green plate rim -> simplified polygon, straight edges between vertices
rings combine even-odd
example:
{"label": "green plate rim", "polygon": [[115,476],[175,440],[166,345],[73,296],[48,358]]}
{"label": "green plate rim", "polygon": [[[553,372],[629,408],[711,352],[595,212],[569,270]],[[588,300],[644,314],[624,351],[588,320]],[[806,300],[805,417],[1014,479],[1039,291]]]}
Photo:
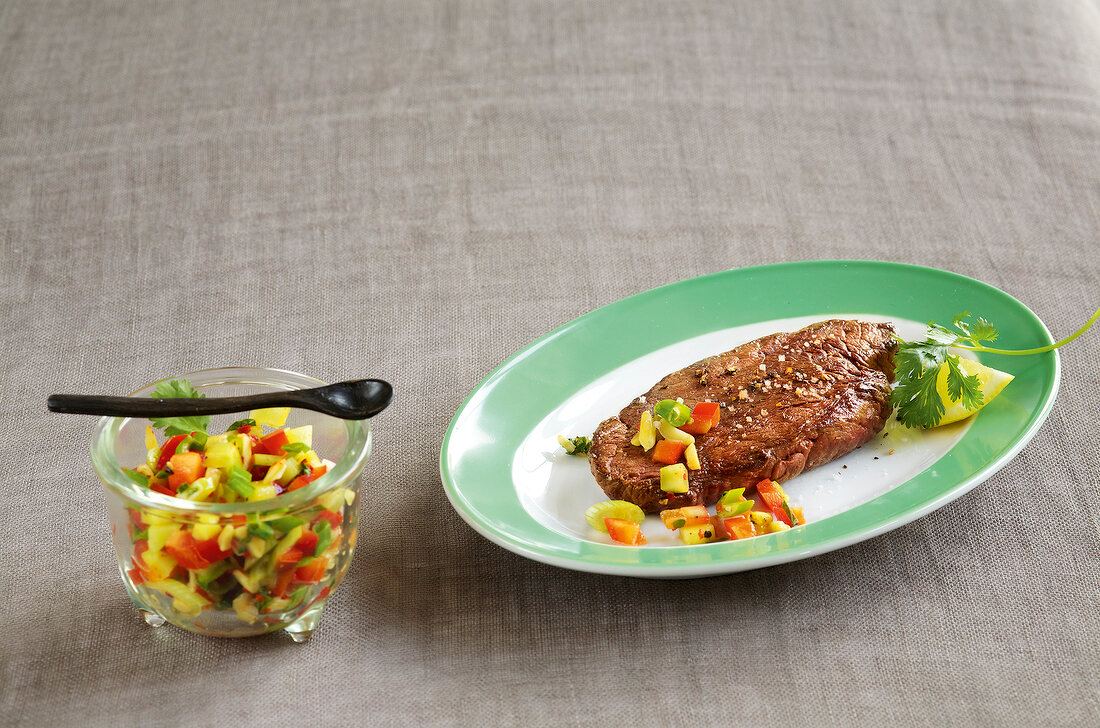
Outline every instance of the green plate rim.
{"label": "green plate rim", "polygon": [[[619,300],[582,315],[544,335],[504,361],[470,393],[451,420],[440,449],[440,473],[446,495],[460,516],[481,535],[513,552],[543,563],[581,571],[652,578],[690,578],[760,568],[829,552],[890,531],[955,500],[996,473],[1026,445],[1049,416],[1061,381],[1058,351],[1025,357],[982,354],[982,363],[1016,373],[1018,379],[978,415],[959,442],[938,461],[887,493],[833,516],[796,529],[749,540],[692,546],[628,547],[578,539],[545,526],[524,510],[512,478],[512,460],[520,443],[551,410],[589,382],[649,352],[712,331],[750,323],[808,315],[856,312],[947,324],[964,307],[995,322],[1002,335],[996,344],[1005,348],[1026,348],[1054,343],[1045,325],[1026,305],[996,287],[953,272],[905,263],[862,260],[826,260],[767,264],[717,272],[660,286]],[[455,447],[456,433],[478,415],[501,421],[481,448]],[[555,357],[579,358],[582,375],[561,377]],[[707,297],[736,297],[743,307],[732,314],[725,301]],[[506,414],[485,407],[512,408]],[[646,324],[643,333],[631,325]],[[684,317],[685,303],[693,316]]]}

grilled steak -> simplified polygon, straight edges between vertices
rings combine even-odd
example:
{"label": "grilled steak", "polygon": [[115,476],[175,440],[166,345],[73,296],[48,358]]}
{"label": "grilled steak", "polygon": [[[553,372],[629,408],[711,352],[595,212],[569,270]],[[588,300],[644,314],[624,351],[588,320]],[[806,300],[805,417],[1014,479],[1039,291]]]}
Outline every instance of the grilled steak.
{"label": "grilled steak", "polygon": [[[888,402],[897,346],[891,325],[845,320],[828,320],[792,333],[771,334],[668,375],[650,390],[597,428],[589,456],[591,470],[609,498],[631,501],[648,513],[689,505],[712,505],[728,488],[751,487],[764,478],[782,482],[853,451],[881,430],[891,412]],[[666,493],[659,488],[660,463],[652,461],[651,453],[629,443],[638,430],[641,413],[665,398],[681,398],[689,407],[702,400],[721,403],[721,421],[709,432],[695,437],[701,468],[689,474],[689,493]]]}

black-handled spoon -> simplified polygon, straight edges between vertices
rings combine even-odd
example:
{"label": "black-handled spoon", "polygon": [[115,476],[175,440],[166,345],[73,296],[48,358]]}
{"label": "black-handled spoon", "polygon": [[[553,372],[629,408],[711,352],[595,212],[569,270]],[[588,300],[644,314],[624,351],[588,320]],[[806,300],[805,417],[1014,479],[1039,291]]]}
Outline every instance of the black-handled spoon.
{"label": "black-handled spoon", "polygon": [[126,417],[179,417],[233,413],[269,407],[291,407],[315,411],[343,419],[356,420],[369,418],[381,412],[392,400],[393,390],[389,383],[375,378],[332,384],[316,388],[271,392],[253,395],[215,398],[157,398],[62,394],[49,395],[47,405],[50,411],[62,413]]}

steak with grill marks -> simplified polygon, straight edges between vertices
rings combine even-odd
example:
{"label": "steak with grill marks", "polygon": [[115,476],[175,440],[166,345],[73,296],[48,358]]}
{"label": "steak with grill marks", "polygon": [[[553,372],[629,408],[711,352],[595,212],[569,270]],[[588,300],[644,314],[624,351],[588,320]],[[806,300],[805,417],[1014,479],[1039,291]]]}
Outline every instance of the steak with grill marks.
{"label": "steak with grill marks", "polygon": [[[591,470],[609,498],[631,501],[648,513],[690,505],[712,505],[726,489],[749,488],[767,477],[780,483],[846,454],[865,443],[881,430],[892,411],[888,403],[897,347],[891,324],[830,319],[791,333],[774,333],[671,373],[612,418],[605,420],[594,433],[589,458]],[[660,490],[660,464],[639,446],[631,445],[643,412],[665,398],[680,398],[690,407],[703,400],[721,404],[720,422],[708,433],[695,436],[701,468],[689,473],[689,491],[678,495]]]}

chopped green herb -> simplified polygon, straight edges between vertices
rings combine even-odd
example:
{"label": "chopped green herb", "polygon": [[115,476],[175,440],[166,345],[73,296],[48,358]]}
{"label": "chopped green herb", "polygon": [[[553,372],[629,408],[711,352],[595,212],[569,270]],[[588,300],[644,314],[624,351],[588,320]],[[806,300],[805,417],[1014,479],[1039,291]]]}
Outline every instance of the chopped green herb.
{"label": "chopped green herb", "polygon": [[274,537],[275,531],[269,524],[261,522],[248,524],[248,532],[253,535],[266,540]]}
{"label": "chopped green herb", "polygon": [[123,471],[126,476],[134,482],[139,485],[147,488],[149,484],[149,478],[137,471],[123,468]]}
{"label": "chopped green herb", "polygon": [[229,569],[229,562],[223,560],[201,570],[195,572],[198,583],[205,587],[218,578]]}
{"label": "chopped green herb", "polygon": [[311,448],[304,443],[298,442],[283,445],[280,449],[289,454],[296,454],[308,452]]}
{"label": "chopped green herb", "polygon": [[322,519],[312,528],[318,537],[318,542],[313,556],[321,556],[332,543],[331,523],[328,520]]}
{"label": "chopped green herb", "polygon": [[589,453],[592,443],[591,439],[585,436],[577,436],[573,438],[566,438],[563,436],[558,436],[558,441],[568,454],[581,456]]}
{"label": "chopped green herb", "polygon": [[200,451],[204,449],[208,436],[204,431],[193,431],[178,444],[176,452],[181,453],[189,450]]}
{"label": "chopped green herb", "polygon": [[294,607],[304,599],[308,592],[308,587],[305,585],[301,585],[292,592],[288,597],[289,601],[287,608],[289,609]]}
{"label": "chopped green herb", "polygon": [[782,505],[783,509],[787,516],[790,520],[792,526],[801,524],[799,520],[796,516],[786,500],[783,500]]}
{"label": "chopped green herb", "polygon": [[293,516],[284,516],[279,518],[269,521],[270,525],[280,532],[289,533],[293,528],[307,523],[304,519]]}
{"label": "chopped green herb", "polygon": [[654,408],[654,414],[660,417],[674,427],[678,427],[687,424],[691,417],[691,409],[681,402],[671,399],[664,399],[657,403]]}
{"label": "chopped green herb", "polygon": [[744,501],[743,494],[746,488],[739,488],[726,491],[721,495],[717,502],[717,506],[728,506],[732,507],[733,505]]}
{"label": "chopped green herb", "polygon": [[245,418],[234,422],[227,428],[226,432],[236,431],[245,426],[256,426],[256,421],[251,418]]}
{"label": "chopped green herb", "polygon": [[249,472],[240,466],[233,465],[229,467],[226,483],[228,487],[244,498],[250,497],[255,491],[255,489],[251,482],[251,476]]}
{"label": "chopped green herb", "polygon": [[727,506],[719,506],[717,510],[717,515],[722,518],[728,518],[740,515],[750,510],[754,504],[754,500],[743,500]]}

